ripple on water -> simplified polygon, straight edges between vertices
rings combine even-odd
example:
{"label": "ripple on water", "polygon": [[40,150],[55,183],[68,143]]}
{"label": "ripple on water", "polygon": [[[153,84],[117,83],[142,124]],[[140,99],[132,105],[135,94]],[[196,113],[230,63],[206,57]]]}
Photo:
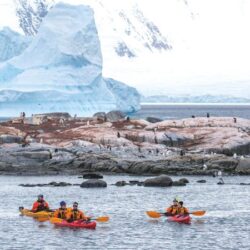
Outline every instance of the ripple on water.
{"label": "ripple on water", "polygon": [[[82,182],[76,176],[68,177],[0,177],[0,197],[1,201],[0,212],[0,235],[1,249],[113,249],[250,249],[249,238],[250,227],[249,222],[250,212],[245,204],[250,204],[249,188],[235,184],[235,182],[247,182],[247,177],[229,177],[224,180],[233,184],[218,187],[214,178],[204,177],[208,181],[205,185],[196,183],[197,177],[188,177],[191,183],[184,187],[168,188],[123,187],[109,186],[105,189],[81,189],[77,187],[28,188],[18,187],[19,183],[46,183],[52,181]],[[66,228],[57,228],[47,222],[40,223],[30,218],[17,215],[20,204],[26,207],[31,205],[38,193],[43,193],[53,208],[57,207],[59,201],[65,200],[70,204],[74,201],[79,201],[80,206],[86,213],[98,216],[109,215],[111,219],[109,223],[98,223],[96,230],[74,230]],[[151,220],[145,215],[146,210],[163,210],[176,196],[181,197],[192,211],[203,209],[208,211],[204,217],[193,217],[191,226],[167,222],[163,217],[159,220]],[[110,184],[119,180],[140,179],[145,179],[144,177],[112,176],[105,176],[105,180]]]}

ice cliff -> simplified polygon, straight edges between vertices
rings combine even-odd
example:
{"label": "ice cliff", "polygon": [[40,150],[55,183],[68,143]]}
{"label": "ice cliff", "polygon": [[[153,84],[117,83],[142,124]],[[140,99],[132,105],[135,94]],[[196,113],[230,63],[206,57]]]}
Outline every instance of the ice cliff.
{"label": "ice cliff", "polygon": [[[21,42],[17,47],[16,56],[0,64],[0,112],[1,116],[17,115],[20,112],[24,111],[29,115],[33,113],[62,111],[80,115],[90,115],[98,111],[109,111],[113,109],[119,109],[126,112],[130,112],[139,109],[140,96],[135,89],[115,80],[102,77],[102,56],[99,39],[94,18],[94,14],[91,8],[83,5],[73,6],[63,3],[59,3],[53,7],[43,21],[36,36],[32,40],[30,44],[24,50]],[[22,45],[22,49],[18,48]]]}
{"label": "ice cliff", "polygon": [[30,37],[24,36],[18,33],[13,31],[9,28],[8,27],[4,27],[0,32],[0,63],[18,55],[19,55],[27,48],[30,43],[31,39]]}

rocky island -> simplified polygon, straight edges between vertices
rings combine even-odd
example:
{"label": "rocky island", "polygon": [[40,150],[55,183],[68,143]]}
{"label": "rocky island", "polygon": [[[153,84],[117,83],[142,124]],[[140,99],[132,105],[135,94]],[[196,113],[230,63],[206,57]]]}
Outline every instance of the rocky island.
{"label": "rocky island", "polygon": [[250,120],[240,118],[224,117],[200,117],[175,120],[158,121],[154,123],[146,120],[132,119],[119,111],[112,111],[108,113],[100,112],[91,117],[72,117],[67,113],[51,113],[34,115],[30,118],[21,117],[0,123],[0,175],[47,175],[70,174],[81,174],[91,172],[98,172],[122,174],[147,175],[169,174],[174,175],[213,175],[220,170],[229,175],[240,174],[250,174],[250,128]]}

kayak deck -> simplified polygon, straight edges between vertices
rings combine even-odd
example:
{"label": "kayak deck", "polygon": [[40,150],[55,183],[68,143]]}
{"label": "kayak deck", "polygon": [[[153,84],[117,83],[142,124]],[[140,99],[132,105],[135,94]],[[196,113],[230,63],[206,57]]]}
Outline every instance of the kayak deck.
{"label": "kayak deck", "polygon": [[174,215],[176,216],[172,216],[168,218],[168,221],[172,222],[176,222],[180,223],[189,224],[191,223],[191,217],[188,215],[182,215],[184,216],[180,215]]}
{"label": "kayak deck", "polygon": [[76,221],[72,222],[68,222],[65,220],[60,221],[62,222],[56,222],[52,223],[56,226],[61,227],[77,228],[94,229],[96,228],[96,222],[94,221],[90,222],[80,221],[82,222]]}
{"label": "kayak deck", "polygon": [[30,210],[23,208],[25,209],[20,209],[21,216],[22,215],[24,215],[29,217],[38,218],[47,218],[53,215],[53,212],[42,211],[38,212],[35,213],[30,211]]}

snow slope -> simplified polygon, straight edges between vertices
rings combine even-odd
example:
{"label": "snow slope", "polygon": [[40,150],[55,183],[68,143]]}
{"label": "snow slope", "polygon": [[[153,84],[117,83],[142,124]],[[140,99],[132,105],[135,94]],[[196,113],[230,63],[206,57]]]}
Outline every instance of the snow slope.
{"label": "snow slope", "polygon": [[92,9],[86,6],[76,6],[60,3],[53,7],[43,20],[38,32],[34,37],[30,45],[18,56],[14,57],[0,65],[0,107],[1,115],[15,115],[19,112],[24,111],[28,114],[35,113],[61,111],[82,115],[90,115],[98,111],[109,111],[113,109],[119,109],[125,111],[133,111],[139,109],[139,100],[140,96],[136,90],[112,79],[102,78],[102,57],[99,39]]}

